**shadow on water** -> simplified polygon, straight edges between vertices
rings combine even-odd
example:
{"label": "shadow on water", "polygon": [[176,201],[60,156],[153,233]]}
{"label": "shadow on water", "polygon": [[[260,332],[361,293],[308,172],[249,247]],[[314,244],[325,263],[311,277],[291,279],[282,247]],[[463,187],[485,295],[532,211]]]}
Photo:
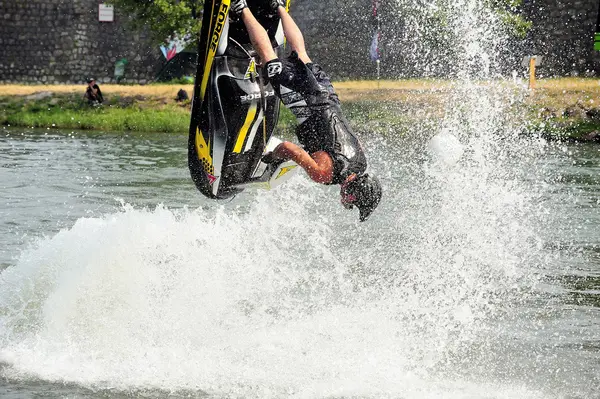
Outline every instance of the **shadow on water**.
{"label": "shadow on water", "polygon": [[136,389],[122,390],[107,388],[110,384],[100,384],[102,388],[95,389],[92,387],[86,387],[71,383],[67,381],[63,382],[51,382],[33,377],[10,378],[5,376],[5,372],[10,369],[10,365],[0,362],[0,397],[4,399],[36,399],[53,398],[88,399],[102,399],[106,398],[123,399],[139,398],[150,399],[159,399],[166,398],[170,399],[197,398],[211,398],[209,394],[200,390],[184,390],[172,391],[157,389]]}
{"label": "shadow on water", "polygon": [[[562,285],[566,291],[562,296],[565,304],[579,306],[596,308],[600,308],[600,275],[596,276],[585,275],[581,276],[569,275],[571,276],[563,276],[552,279],[553,281]],[[593,251],[600,255],[600,249],[596,248]]]}

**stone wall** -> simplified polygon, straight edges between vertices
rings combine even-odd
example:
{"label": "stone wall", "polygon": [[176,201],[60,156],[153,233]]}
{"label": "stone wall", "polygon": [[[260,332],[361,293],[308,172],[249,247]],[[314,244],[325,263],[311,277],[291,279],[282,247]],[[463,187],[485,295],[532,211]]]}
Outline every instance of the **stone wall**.
{"label": "stone wall", "polygon": [[524,47],[527,53],[545,56],[544,64],[540,69],[540,73],[548,75],[593,75],[600,76],[600,52],[593,50],[595,29],[598,16],[599,0],[578,0],[574,1],[556,0],[530,0],[525,2],[525,14],[534,23]]}
{"label": "stone wall", "polygon": [[[92,76],[103,82],[114,81],[114,62],[125,57],[128,61],[124,82],[144,83],[153,79],[165,62],[160,51],[144,34],[132,32],[125,25],[125,17],[115,10],[115,23],[102,23],[98,21],[98,0],[0,0],[0,82],[53,83],[79,83]],[[353,78],[373,78],[376,73],[376,65],[369,58],[369,48],[374,31],[372,12],[372,0],[293,0],[291,11],[303,31],[311,56],[328,70],[334,79]],[[531,54],[543,55],[547,58],[539,73],[547,75],[586,74],[600,74],[600,52],[593,52],[593,36],[598,10],[598,0],[526,0],[523,9],[525,16],[533,21],[533,27],[526,40],[514,47],[514,59]],[[407,66],[401,62],[413,64],[419,61],[402,59],[404,48],[398,49],[398,31],[404,14],[392,9],[399,4],[406,4],[408,0],[380,0],[381,11],[390,17],[383,18],[381,50],[382,54],[382,77],[406,76]],[[385,26],[386,21],[393,21],[393,25]]]}
{"label": "stone wall", "polygon": [[[128,83],[135,82],[143,83],[154,79],[164,64],[164,60],[157,46],[151,44],[145,35],[127,29],[125,17],[115,8],[115,22],[107,23],[98,21],[98,0],[0,0],[0,45],[3,50],[0,56],[0,82],[45,83],[80,83],[91,76],[102,82],[114,82],[114,61],[125,57],[128,61],[124,82]],[[370,24],[372,12],[370,0],[293,0],[292,13],[305,34],[310,53],[331,72],[335,78],[354,76],[368,77],[375,75],[375,69],[369,60],[368,50],[372,33]]]}
{"label": "stone wall", "polygon": [[57,83],[83,83],[87,77],[94,77],[101,82],[114,82],[114,65],[117,60],[125,58],[128,62],[123,80],[127,83],[139,82],[143,83],[153,79],[163,63],[159,48],[151,44],[143,34],[130,32],[124,25],[124,17],[115,9],[115,22],[98,22],[99,0],[0,0],[0,82],[8,83],[15,82],[52,84]]}
{"label": "stone wall", "polygon": [[373,77],[376,73],[375,65],[369,58],[369,48],[374,31],[372,16],[372,0],[293,0],[290,11],[304,35],[309,54],[315,61],[319,63],[336,79],[351,77]]}
{"label": "stone wall", "polygon": [[[598,0],[525,0],[522,11],[525,18],[533,22],[532,29],[524,40],[508,43],[499,58],[503,64],[495,69],[509,75],[513,69],[518,68],[522,57],[528,55],[545,55],[544,65],[538,71],[545,76],[564,75],[590,75],[600,76],[600,52],[593,50],[593,39],[598,13]],[[375,73],[375,65],[369,58],[369,46],[373,35],[372,0],[295,0],[292,4],[292,13],[305,33],[310,53],[330,71],[334,78],[372,78]],[[415,43],[406,43],[406,32],[402,32],[407,11],[401,7],[409,7],[412,0],[379,0],[382,25],[380,43],[382,76],[391,78],[414,76],[420,76],[430,61],[420,58]],[[434,50],[421,51],[424,58],[429,51],[429,56],[436,59],[437,69],[432,75],[448,73],[443,67],[443,62],[451,62],[450,49],[445,48],[449,43],[442,43],[438,53]],[[417,54],[407,57],[407,50]]]}

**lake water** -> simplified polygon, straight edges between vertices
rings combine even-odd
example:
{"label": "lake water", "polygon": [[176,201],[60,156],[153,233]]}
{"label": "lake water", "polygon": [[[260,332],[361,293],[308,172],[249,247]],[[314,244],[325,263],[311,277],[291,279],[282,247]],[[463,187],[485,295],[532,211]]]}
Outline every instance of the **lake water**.
{"label": "lake water", "polygon": [[466,150],[456,165],[437,164],[426,155],[425,139],[364,137],[373,170],[380,176],[385,191],[381,205],[367,222],[358,224],[358,214],[341,208],[337,188],[312,184],[302,173],[274,191],[249,190],[226,202],[207,201],[193,186],[187,170],[186,135],[32,131],[3,128],[0,139],[0,398],[200,397],[471,398],[600,398],[600,146],[550,143],[530,138],[477,137],[462,141]]}

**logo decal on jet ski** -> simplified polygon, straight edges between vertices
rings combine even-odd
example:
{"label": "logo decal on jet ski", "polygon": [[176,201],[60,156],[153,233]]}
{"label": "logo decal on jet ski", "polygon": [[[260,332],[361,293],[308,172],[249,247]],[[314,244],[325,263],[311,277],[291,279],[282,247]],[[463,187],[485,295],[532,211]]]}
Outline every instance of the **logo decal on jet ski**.
{"label": "logo decal on jet ski", "polygon": [[283,167],[280,171],[276,179],[278,179],[284,175],[291,171],[297,167],[297,165],[292,165],[294,166]]}
{"label": "logo decal on jet ski", "polygon": [[208,180],[210,185],[214,184],[214,183],[217,179],[216,177],[208,173],[206,173],[207,177]]}
{"label": "logo decal on jet ski", "polygon": [[210,175],[214,174],[214,167],[212,158],[211,154],[210,143],[207,143],[202,132],[198,127],[196,134],[196,139],[195,141],[198,158],[201,162],[205,172]]}
{"label": "logo decal on jet ski", "polygon": [[[248,102],[253,100],[257,100],[261,98],[261,94],[259,93],[253,93],[239,97],[242,102]],[[270,97],[275,95],[275,91],[268,91],[264,92],[264,97]]]}
{"label": "logo decal on jet ski", "polygon": [[217,18],[217,23],[213,32],[211,39],[211,43],[210,47],[213,52],[216,52],[219,42],[221,34],[223,30],[224,23],[227,17],[227,13],[229,9],[228,4],[223,3]]}
{"label": "logo decal on jet ski", "polygon": [[210,42],[207,49],[205,68],[200,90],[200,97],[203,102],[208,84],[208,80],[212,66],[223,30],[225,22],[226,24],[230,0],[223,0],[219,13],[217,17],[216,24],[210,35]]}
{"label": "logo decal on jet ski", "polygon": [[241,153],[247,134],[251,126],[255,119],[257,112],[257,103],[251,104],[250,105],[245,121],[240,130],[236,144],[234,148],[233,153]]}
{"label": "logo decal on jet ski", "polygon": [[256,70],[256,64],[254,59],[251,59],[251,60],[245,75],[244,78],[246,80],[251,79],[258,76],[258,74]]}

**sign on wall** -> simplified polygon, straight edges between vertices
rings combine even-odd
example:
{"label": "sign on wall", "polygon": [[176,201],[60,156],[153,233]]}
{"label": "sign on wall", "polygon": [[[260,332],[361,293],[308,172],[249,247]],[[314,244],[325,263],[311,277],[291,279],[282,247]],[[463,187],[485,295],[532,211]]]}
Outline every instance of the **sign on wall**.
{"label": "sign on wall", "polygon": [[99,21],[102,22],[114,22],[114,8],[112,5],[104,4],[99,4]]}

